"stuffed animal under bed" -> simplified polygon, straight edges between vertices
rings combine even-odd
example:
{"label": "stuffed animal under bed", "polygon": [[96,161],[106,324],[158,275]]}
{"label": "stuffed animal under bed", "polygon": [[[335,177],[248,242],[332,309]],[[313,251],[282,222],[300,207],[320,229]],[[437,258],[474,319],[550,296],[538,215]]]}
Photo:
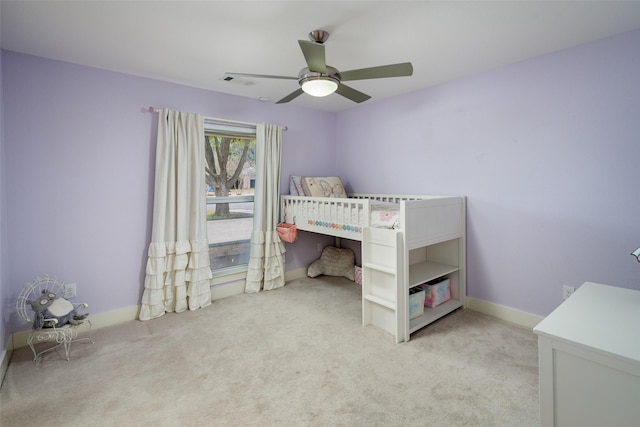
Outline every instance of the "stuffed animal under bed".
{"label": "stuffed animal under bed", "polygon": [[322,275],[335,276],[343,276],[355,282],[355,254],[350,248],[340,248],[329,246],[323,249],[320,259],[313,262],[308,268],[307,275],[312,278]]}
{"label": "stuffed animal under bed", "polygon": [[[35,301],[28,300],[27,302],[35,313],[33,325],[33,330],[43,328],[60,327],[67,324],[76,325],[83,323],[82,320],[88,316],[88,313],[79,315],[72,303],[63,298],[59,297],[54,293],[46,290],[43,290],[39,298]],[[57,323],[54,326],[53,322],[45,322],[50,319],[57,319]]]}

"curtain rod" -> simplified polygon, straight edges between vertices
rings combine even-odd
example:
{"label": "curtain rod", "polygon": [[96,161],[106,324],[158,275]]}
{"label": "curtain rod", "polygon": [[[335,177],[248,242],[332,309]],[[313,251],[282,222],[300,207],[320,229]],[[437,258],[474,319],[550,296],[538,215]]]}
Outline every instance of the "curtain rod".
{"label": "curtain rod", "polygon": [[[204,116],[205,121],[209,121],[225,123],[240,125],[251,126],[255,127],[257,124],[255,123],[238,121],[234,120],[225,119],[210,117]],[[162,110],[154,107],[150,107],[148,108],[149,112],[154,112],[158,113]],[[289,129],[285,126],[279,126],[284,130],[282,131],[286,131]]]}

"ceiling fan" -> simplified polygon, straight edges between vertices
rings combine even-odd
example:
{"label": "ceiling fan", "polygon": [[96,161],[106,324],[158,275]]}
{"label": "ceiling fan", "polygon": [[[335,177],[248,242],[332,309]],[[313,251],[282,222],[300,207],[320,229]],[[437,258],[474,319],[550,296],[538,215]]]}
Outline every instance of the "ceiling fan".
{"label": "ceiling fan", "polygon": [[357,103],[364,102],[372,97],[343,84],[344,81],[406,76],[412,76],[413,68],[410,62],[394,64],[358,69],[342,72],[333,67],[327,65],[325,59],[325,49],[324,45],[330,34],[323,30],[316,30],[309,33],[309,37],[311,41],[299,40],[299,44],[308,66],[299,71],[298,77],[239,73],[226,73],[225,80],[231,80],[235,77],[285,79],[298,80],[300,88],[281,99],[275,103],[286,103],[296,98],[304,92],[317,97],[323,97],[335,92]]}

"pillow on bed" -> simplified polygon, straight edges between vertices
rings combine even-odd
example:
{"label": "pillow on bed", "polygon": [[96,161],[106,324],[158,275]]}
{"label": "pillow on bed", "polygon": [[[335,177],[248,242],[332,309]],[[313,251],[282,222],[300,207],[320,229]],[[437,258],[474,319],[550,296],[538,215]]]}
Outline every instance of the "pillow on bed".
{"label": "pillow on bed", "polygon": [[300,176],[295,176],[291,175],[290,178],[290,195],[295,196],[305,196],[304,191],[302,187],[301,181],[302,177]]}
{"label": "pillow on bed", "polygon": [[371,211],[370,224],[372,227],[381,228],[396,229],[400,228],[400,219],[399,204],[395,203],[387,202],[371,201]]}
{"label": "pillow on bed", "polygon": [[371,213],[370,224],[372,227],[381,228],[396,229],[400,228],[400,218],[399,211],[395,210],[372,210]]}
{"label": "pillow on bed", "polygon": [[332,177],[302,177],[301,183],[305,196],[316,197],[348,198],[343,185],[339,177],[334,176]]}

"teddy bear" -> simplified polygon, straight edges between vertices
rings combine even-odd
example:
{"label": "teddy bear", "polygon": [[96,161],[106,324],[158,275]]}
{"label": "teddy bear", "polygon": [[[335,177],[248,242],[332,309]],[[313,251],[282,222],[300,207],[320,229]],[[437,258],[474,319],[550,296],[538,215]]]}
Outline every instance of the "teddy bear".
{"label": "teddy bear", "polygon": [[[71,302],[58,296],[51,291],[43,290],[39,298],[35,301],[27,300],[27,302],[35,313],[33,325],[33,329],[49,328],[54,326],[59,327],[67,324],[76,325],[83,323],[82,320],[86,318],[89,314],[78,314],[76,309]],[[45,322],[49,319],[57,319],[57,323],[54,325],[50,322]]]}

